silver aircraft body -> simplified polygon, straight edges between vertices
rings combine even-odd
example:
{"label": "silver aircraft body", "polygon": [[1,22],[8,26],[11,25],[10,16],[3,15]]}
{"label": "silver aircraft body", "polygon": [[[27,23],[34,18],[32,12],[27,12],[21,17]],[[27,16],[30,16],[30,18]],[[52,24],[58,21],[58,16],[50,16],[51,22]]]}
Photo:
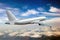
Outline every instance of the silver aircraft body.
{"label": "silver aircraft body", "polygon": [[[32,18],[24,19],[20,19],[20,20],[15,17],[12,13],[11,11],[7,10],[6,13],[9,20],[4,24],[9,24],[20,25],[31,24],[36,24],[41,21],[43,21],[47,18],[45,17],[40,17]],[[40,25],[40,24],[39,23],[39,25]]]}
{"label": "silver aircraft body", "polygon": [[47,26],[51,26],[55,25],[60,24],[60,18],[55,18],[47,20],[46,21],[46,17],[38,17],[25,19],[20,19],[20,20],[15,17],[12,13],[11,11],[7,10],[6,13],[9,20],[4,24],[8,24],[19,25],[31,24],[35,24]]}

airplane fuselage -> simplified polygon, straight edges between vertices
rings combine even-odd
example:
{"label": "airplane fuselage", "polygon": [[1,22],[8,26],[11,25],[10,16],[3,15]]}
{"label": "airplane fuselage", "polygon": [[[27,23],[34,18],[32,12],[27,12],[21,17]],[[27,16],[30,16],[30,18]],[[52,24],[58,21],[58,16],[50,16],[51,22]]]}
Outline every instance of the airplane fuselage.
{"label": "airplane fuselage", "polygon": [[45,20],[45,17],[38,17],[34,18],[31,18],[19,20],[11,21],[6,22],[5,24],[12,24],[19,25],[30,24],[34,24],[35,22],[35,21],[39,20],[40,21]]}

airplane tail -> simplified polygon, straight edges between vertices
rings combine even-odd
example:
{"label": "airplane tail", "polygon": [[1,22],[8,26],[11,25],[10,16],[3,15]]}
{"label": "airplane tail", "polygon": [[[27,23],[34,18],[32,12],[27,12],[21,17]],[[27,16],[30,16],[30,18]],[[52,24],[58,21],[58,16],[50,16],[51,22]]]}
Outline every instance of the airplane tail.
{"label": "airplane tail", "polygon": [[10,21],[15,21],[16,19],[16,18],[12,13],[11,11],[7,10],[6,13],[9,20]]}

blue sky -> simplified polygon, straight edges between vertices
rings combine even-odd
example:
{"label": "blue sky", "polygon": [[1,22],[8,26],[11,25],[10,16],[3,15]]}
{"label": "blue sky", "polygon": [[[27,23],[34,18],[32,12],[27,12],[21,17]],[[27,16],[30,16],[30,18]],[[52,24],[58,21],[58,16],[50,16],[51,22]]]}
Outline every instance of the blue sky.
{"label": "blue sky", "polygon": [[3,19],[4,21],[4,18],[7,19],[6,13],[6,9],[8,9],[18,18],[27,18],[36,17],[39,16],[37,17],[42,16],[46,16],[47,18],[48,19],[58,17],[60,17],[60,1],[58,0],[0,0],[0,19]]}

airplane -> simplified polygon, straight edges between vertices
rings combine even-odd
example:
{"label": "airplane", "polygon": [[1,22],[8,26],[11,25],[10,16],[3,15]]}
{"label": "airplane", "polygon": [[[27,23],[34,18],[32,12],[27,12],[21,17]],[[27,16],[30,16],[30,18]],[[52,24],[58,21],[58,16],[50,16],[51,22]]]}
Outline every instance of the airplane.
{"label": "airplane", "polygon": [[6,13],[9,20],[4,24],[18,25],[22,25],[31,24],[38,24],[40,26],[49,26],[52,31],[52,27],[58,25],[60,25],[60,18],[55,18],[47,20],[46,21],[46,17],[40,17],[32,18],[24,19],[20,19],[20,20],[15,17],[12,13],[11,11],[7,10]]}
{"label": "airplane", "polygon": [[31,24],[36,24],[41,25],[37,22],[43,21],[47,18],[45,17],[40,17],[32,18],[24,19],[20,19],[20,20],[15,17],[15,14],[14,16],[10,10],[6,10],[6,15],[7,13],[8,21],[4,24],[9,24],[16,25],[20,25]]}

